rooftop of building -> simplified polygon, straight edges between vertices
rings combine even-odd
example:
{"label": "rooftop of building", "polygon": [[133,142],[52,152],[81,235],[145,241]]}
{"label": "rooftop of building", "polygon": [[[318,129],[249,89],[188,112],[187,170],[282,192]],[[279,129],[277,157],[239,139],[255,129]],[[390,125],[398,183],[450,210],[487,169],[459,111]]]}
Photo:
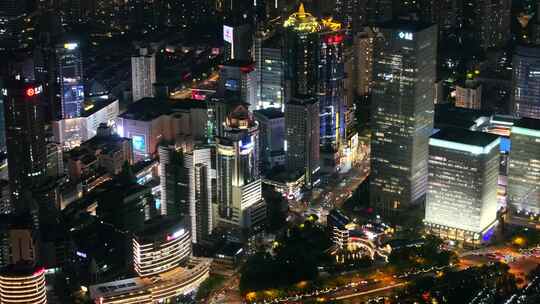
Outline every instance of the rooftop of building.
{"label": "rooftop of building", "polygon": [[207,108],[207,104],[202,101],[187,99],[179,100],[157,97],[147,97],[129,105],[126,111],[120,115],[121,118],[142,121],[151,121],[163,115],[169,115],[178,111],[188,110],[194,108]]}
{"label": "rooftop of building", "polygon": [[172,236],[179,237],[185,233],[189,233],[189,230],[184,220],[177,217],[167,216],[161,216],[145,222],[143,230],[136,233],[136,237],[140,240],[147,242],[152,242],[161,239],[165,241],[167,237]]}
{"label": "rooftop of building", "polygon": [[83,110],[82,117],[88,117],[94,114],[115,102],[119,102],[117,98],[115,98],[107,96],[107,98],[93,98],[86,101],[85,102]]}
{"label": "rooftop of building", "polygon": [[0,229],[32,229],[32,218],[30,214],[24,213],[19,214],[14,213],[10,214],[0,214]]}
{"label": "rooftop of building", "polygon": [[499,139],[499,136],[493,134],[481,132],[472,131],[463,129],[455,128],[446,128],[440,130],[431,136],[431,139],[437,139],[446,141],[456,143],[472,146],[482,147],[486,147],[490,145]]}
{"label": "rooftop of building", "polygon": [[216,255],[218,256],[222,255],[228,257],[233,257],[239,254],[243,251],[243,247],[241,243],[233,242],[228,241],[230,242],[227,242],[221,247],[216,251]]}
{"label": "rooftop of building", "polygon": [[289,100],[290,105],[291,104],[299,105],[308,104],[313,104],[317,102],[318,102],[318,100],[315,96],[307,95],[297,95],[293,97]]}
{"label": "rooftop of building", "polygon": [[46,270],[42,267],[36,266],[34,261],[22,261],[16,264],[12,264],[5,267],[0,270],[0,276],[9,277],[25,276],[38,275],[42,274]]}
{"label": "rooftop of building", "polygon": [[457,128],[469,129],[476,125],[477,120],[482,117],[487,117],[491,116],[491,113],[484,111],[464,108],[456,107],[450,104],[436,104],[435,107],[434,123],[436,128],[456,127]]}
{"label": "rooftop of building", "polygon": [[435,24],[423,22],[407,20],[405,19],[395,19],[393,20],[380,23],[375,27],[386,29],[403,30],[403,31],[418,32],[422,31],[433,26]]}
{"label": "rooftop of building", "polygon": [[254,111],[255,116],[263,116],[267,118],[268,119],[272,119],[283,118],[284,116],[284,114],[280,109],[276,108],[268,108],[266,109],[262,109]]}
{"label": "rooftop of building", "polygon": [[515,122],[514,126],[517,127],[525,129],[536,130],[540,130],[540,121],[539,119],[525,118],[521,118]]}
{"label": "rooftop of building", "polygon": [[126,300],[137,295],[149,294],[154,290],[157,294],[163,289],[169,290],[175,287],[179,289],[185,288],[190,290],[197,286],[196,280],[194,283],[194,278],[198,278],[203,276],[208,273],[211,263],[211,259],[203,258],[197,258],[191,257],[186,267],[177,267],[167,272],[155,276],[151,278],[142,278],[136,277],[89,286],[90,297],[94,300],[102,298],[117,297],[125,297]]}
{"label": "rooftop of building", "polygon": [[253,61],[247,60],[229,59],[222,64],[222,66],[239,67],[250,67],[253,65]]}
{"label": "rooftop of building", "polygon": [[[105,182],[95,188],[91,195],[104,198],[106,197],[110,198],[109,196],[114,193],[114,197],[127,197],[136,193],[147,191],[150,193],[151,189],[143,185],[141,185],[133,181],[127,182],[120,177],[117,177],[113,179]],[[117,206],[119,202],[115,201],[113,202],[109,199],[104,201],[109,202],[112,208],[112,205]]]}
{"label": "rooftop of building", "polygon": [[522,45],[515,48],[514,54],[518,56],[528,57],[532,57],[536,58],[540,57],[540,46],[534,45],[530,45],[524,46],[526,45]]}

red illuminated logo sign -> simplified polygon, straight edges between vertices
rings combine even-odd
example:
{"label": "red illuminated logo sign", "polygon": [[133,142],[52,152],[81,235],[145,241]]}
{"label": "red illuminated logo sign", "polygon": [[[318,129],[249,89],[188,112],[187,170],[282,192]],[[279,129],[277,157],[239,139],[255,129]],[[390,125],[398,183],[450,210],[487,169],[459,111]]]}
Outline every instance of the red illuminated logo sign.
{"label": "red illuminated logo sign", "polygon": [[327,44],[334,45],[342,43],[344,39],[344,36],[340,34],[335,34],[337,35],[332,35],[326,36],[325,43]]}
{"label": "red illuminated logo sign", "polygon": [[25,93],[27,97],[32,97],[39,94],[43,92],[42,86],[36,86],[38,87],[33,87],[27,88]]}

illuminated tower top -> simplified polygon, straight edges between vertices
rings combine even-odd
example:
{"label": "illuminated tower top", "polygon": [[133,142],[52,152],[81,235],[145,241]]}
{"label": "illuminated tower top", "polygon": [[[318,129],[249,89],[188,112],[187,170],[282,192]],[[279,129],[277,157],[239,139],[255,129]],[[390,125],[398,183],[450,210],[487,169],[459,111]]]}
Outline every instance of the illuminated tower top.
{"label": "illuminated tower top", "polygon": [[306,32],[317,32],[322,28],[318,21],[316,17],[311,14],[306,12],[302,2],[299,7],[298,11],[290,15],[288,19],[284,23],[284,27],[290,27],[297,31]]}

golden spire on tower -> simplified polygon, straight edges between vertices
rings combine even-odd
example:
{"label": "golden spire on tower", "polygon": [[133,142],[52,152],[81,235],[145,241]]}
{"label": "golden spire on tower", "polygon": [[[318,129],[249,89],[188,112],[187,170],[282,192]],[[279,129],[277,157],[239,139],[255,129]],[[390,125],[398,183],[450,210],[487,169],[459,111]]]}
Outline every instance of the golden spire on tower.
{"label": "golden spire on tower", "polygon": [[298,16],[301,17],[305,17],[306,13],[305,12],[304,4],[301,2],[299,6],[298,12]]}

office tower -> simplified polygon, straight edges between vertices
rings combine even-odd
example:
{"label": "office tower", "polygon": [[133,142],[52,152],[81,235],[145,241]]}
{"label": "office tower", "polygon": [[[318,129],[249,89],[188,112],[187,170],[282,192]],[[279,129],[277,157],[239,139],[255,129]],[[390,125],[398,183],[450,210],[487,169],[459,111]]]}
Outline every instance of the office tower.
{"label": "office tower", "polygon": [[0,299],[1,303],[9,304],[22,303],[45,304],[47,303],[46,285],[45,278],[45,268],[41,267],[37,267],[32,263],[22,263],[18,264],[12,265],[0,270]]}
{"label": "office tower", "polygon": [[207,238],[212,232],[214,226],[213,197],[213,190],[212,185],[216,175],[215,171],[212,167],[212,156],[213,158],[212,147],[197,145],[192,150],[184,154],[184,165],[187,170],[189,185],[189,195],[188,199],[190,224],[191,230],[191,241],[194,243],[199,243]]}
{"label": "office tower", "polygon": [[257,123],[245,105],[238,104],[229,113],[224,124],[224,136],[216,138],[216,146],[217,192],[218,212],[221,223],[243,228],[254,228],[260,226],[266,217],[266,205],[262,197],[261,180],[259,174],[259,132]]}
{"label": "office tower", "polygon": [[160,211],[162,215],[178,217],[187,214],[188,210],[189,183],[187,170],[184,164],[184,153],[181,148],[173,145],[160,145],[158,148],[159,161],[160,161],[159,169],[161,189],[161,194]]}
{"label": "office tower", "polygon": [[192,252],[190,231],[188,225],[173,218],[158,218],[145,224],[145,228],[141,231],[135,233],[132,240],[133,248],[133,261],[134,269],[139,277],[147,277],[156,275],[173,270],[179,267],[181,263],[189,259]]}
{"label": "office tower", "polygon": [[319,114],[319,106],[317,98],[313,97],[299,97],[291,99],[286,105],[285,112],[285,124],[286,128],[285,141],[286,159],[287,167],[290,172],[305,175],[305,183],[310,187],[316,186],[318,179],[318,172],[320,169],[320,157]]}
{"label": "office tower", "polygon": [[459,129],[443,129],[431,137],[429,143],[429,166],[428,189],[424,222],[431,232],[444,238],[457,240],[476,245],[488,240],[493,231],[489,231],[497,222],[497,183],[499,167],[499,149],[500,139],[496,135]]}
{"label": "office tower", "polygon": [[131,57],[132,83],[132,93],[133,101],[137,101],[145,97],[154,97],[153,86],[156,82],[156,62],[155,55],[147,48],[140,48],[138,54]]}
{"label": "office tower", "polygon": [[248,61],[252,60],[252,56],[251,51],[252,47],[253,35],[252,25],[246,20],[243,19],[239,22],[225,22],[223,26],[223,39],[225,44],[224,55],[225,61],[231,60]]}
{"label": "office tower", "polygon": [[319,20],[311,14],[306,12],[302,3],[297,12],[293,13],[285,22],[284,26],[286,30],[284,44],[286,70],[285,74],[286,86],[286,100],[298,95],[315,95],[319,97],[320,131],[320,140],[321,148],[331,154],[337,153],[341,142],[345,134],[344,76],[344,32],[341,28],[341,24],[329,18]]}
{"label": "office tower", "polygon": [[19,80],[13,80],[6,82],[5,88],[1,90],[4,100],[6,119],[6,140],[8,156],[9,170],[9,181],[13,199],[16,200],[20,197],[21,191],[38,185],[46,174],[47,160],[45,140],[44,119],[41,96],[43,91],[42,86],[30,83],[25,83]]}
{"label": "office tower", "polygon": [[370,197],[371,203],[384,214],[401,211],[421,201],[424,197],[427,185],[427,171],[428,141],[432,131],[434,106],[433,87],[436,77],[437,27],[396,21],[384,25],[375,30],[381,35],[375,39],[374,50],[372,102],[371,116],[372,126]]}
{"label": "office tower", "polygon": [[512,100],[512,109],[514,114],[520,117],[525,117],[529,118],[540,119],[540,47],[530,46],[518,46],[513,57],[513,76],[512,85],[513,89]]}
{"label": "office tower", "polygon": [[262,164],[262,167],[265,171],[277,166],[285,164],[284,142],[285,138],[285,121],[284,114],[281,109],[271,108],[259,110],[254,112],[255,118],[259,125],[260,137],[260,156]]}
{"label": "office tower", "polygon": [[521,217],[537,216],[540,212],[540,120],[527,118],[522,118],[516,122],[512,128],[510,137],[512,145],[509,158],[508,179],[508,205],[513,213]]}
{"label": "office tower", "polygon": [[486,50],[490,48],[499,48],[504,47],[511,37],[511,0],[465,0],[463,3],[463,28],[465,35],[469,42],[476,42],[482,49]]}
{"label": "office tower", "polygon": [[455,96],[455,106],[457,107],[473,109],[477,109],[477,110],[481,109],[482,101],[482,85],[475,81],[467,80],[465,83],[456,85]]}
{"label": "office tower", "polygon": [[57,75],[57,79],[60,97],[60,102],[59,113],[56,113],[56,119],[66,119],[80,117],[82,110],[83,112],[84,92],[84,83],[82,62],[82,57],[79,44],[72,41],[56,45]]}
{"label": "office tower", "polygon": [[372,86],[373,52],[373,47],[375,35],[371,27],[365,27],[363,31],[354,36],[355,62],[356,74],[356,94],[359,96],[369,96]]}
{"label": "office tower", "polygon": [[281,47],[281,37],[276,33],[264,31],[257,31],[255,36],[254,47],[254,54],[257,88],[256,97],[258,101],[257,109],[278,108],[283,110],[284,98],[284,65]]}

